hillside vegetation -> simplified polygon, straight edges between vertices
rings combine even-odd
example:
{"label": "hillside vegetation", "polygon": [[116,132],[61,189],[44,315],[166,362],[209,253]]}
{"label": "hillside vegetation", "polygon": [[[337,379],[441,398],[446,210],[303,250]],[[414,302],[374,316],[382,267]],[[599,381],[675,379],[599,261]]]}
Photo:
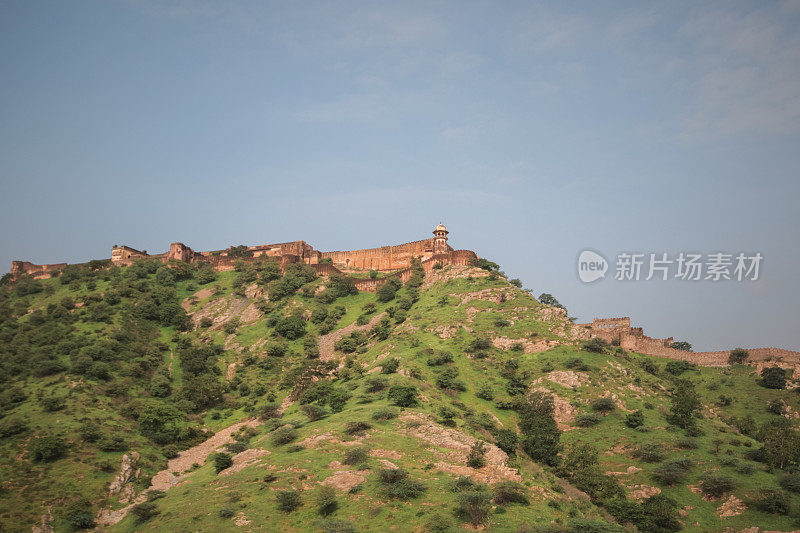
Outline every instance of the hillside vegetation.
{"label": "hillside vegetation", "polygon": [[320,278],[306,265],[291,265],[283,273],[274,262],[239,263],[236,271],[219,273],[181,263],[142,261],[123,269],[103,263],[68,268],[61,277],[42,281],[26,279],[0,287],[0,531],[74,531],[98,526],[109,531],[460,531],[465,530],[566,532],[605,531],[738,531],[748,528],[789,531],[800,526],[800,435],[800,391],[783,371],[748,367],[709,368],[641,355],[589,340],[586,331],[571,324],[563,308],[543,304],[507,280],[490,261],[483,268],[443,266],[426,275],[419,266],[405,286],[393,280],[374,293],[358,292],[346,277]]}

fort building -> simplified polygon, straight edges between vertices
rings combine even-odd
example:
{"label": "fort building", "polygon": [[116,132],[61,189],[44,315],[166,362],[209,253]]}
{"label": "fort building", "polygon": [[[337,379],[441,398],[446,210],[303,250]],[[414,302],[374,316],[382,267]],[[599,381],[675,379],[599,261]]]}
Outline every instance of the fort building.
{"label": "fort building", "polygon": [[[375,291],[391,276],[397,276],[404,281],[410,277],[412,260],[419,259],[427,272],[436,264],[470,265],[479,258],[475,252],[468,250],[454,250],[448,243],[448,230],[440,223],[433,231],[433,237],[403,244],[356,250],[324,252],[316,250],[303,240],[289,242],[248,246],[246,257],[230,255],[230,249],[204,252],[198,252],[180,242],[172,243],[166,253],[152,255],[147,252],[124,245],[112,246],[110,261],[114,266],[128,266],[140,259],[155,259],[163,262],[180,261],[191,263],[205,263],[219,271],[233,270],[236,262],[240,260],[256,260],[260,258],[273,258],[283,267],[289,264],[300,263],[311,265],[322,275],[342,274],[374,270],[383,276],[369,279],[353,277],[353,281],[360,290]],[[46,279],[57,275],[66,267],[66,263],[51,265],[37,265],[22,261],[13,261],[11,274],[14,279],[26,275],[39,279]]]}

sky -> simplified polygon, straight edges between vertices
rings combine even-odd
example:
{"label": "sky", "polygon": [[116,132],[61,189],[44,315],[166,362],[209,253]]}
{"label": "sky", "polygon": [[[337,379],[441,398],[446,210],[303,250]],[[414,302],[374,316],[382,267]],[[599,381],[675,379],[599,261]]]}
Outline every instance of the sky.
{"label": "sky", "polygon": [[[303,239],[321,251],[366,248],[427,238],[440,221],[450,229],[450,244],[493,260],[535,294],[552,293],[580,323],[596,317],[628,316],[649,335],[688,341],[698,350],[770,346],[800,350],[799,231],[800,161],[800,1],[718,2],[258,2],[85,0],[76,2],[4,1],[0,7],[0,272],[9,271],[12,258],[40,263],[77,262],[109,257],[115,243],[159,253],[178,240],[198,250]],[[758,281],[615,280],[615,258],[620,253],[762,253]],[[576,259],[585,248],[600,252],[611,264],[605,278],[588,285],[578,279]]]}

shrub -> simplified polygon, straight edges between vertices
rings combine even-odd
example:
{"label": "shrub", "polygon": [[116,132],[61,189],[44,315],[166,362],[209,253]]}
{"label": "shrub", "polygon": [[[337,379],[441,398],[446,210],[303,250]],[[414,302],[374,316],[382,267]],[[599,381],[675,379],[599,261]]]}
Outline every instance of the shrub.
{"label": "shrub", "polygon": [[276,495],[276,500],[278,505],[278,509],[283,512],[288,513],[295,511],[300,506],[301,502],[300,493],[295,490],[287,490],[285,491],[278,491]]}
{"label": "shrub", "polygon": [[771,389],[786,389],[786,377],[784,369],[776,366],[764,368],[761,373],[761,379],[758,383],[762,386]]}
{"label": "shrub", "polygon": [[646,443],[637,447],[633,452],[633,456],[649,463],[659,462],[663,460],[665,453],[661,444],[659,443]]}
{"label": "shrub", "polygon": [[305,334],[305,321],[302,317],[294,315],[281,318],[275,326],[276,331],[282,336],[290,340],[298,339]]}
{"label": "shrub", "polygon": [[158,515],[160,511],[157,507],[156,503],[151,501],[152,502],[146,502],[135,505],[131,510],[132,515],[133,513],[135,523],[140,524],[145,522]]}
{"label": "shrub", "polygon": [[628,414],[625,419],[625,423],[628,427],[636,429],[644,424],[644,415],[641,410],[637,410],[632,413]]}
{"label": "shrub", "polygon": [[452,353],[444,351],[437,351],[427,359],[427,364],[430,366],[437,366],[453,362],[453,357]]}
{"label": "shrub", "polygon": [[591,404],[591,408],[596,411],[601,412],[607,413],[613,411],[616,406],[613,400],[610,397],[596,398]]}
{"label": "shrub", "polygon": [[397,385],[391,387],[388,392],[388,397],[396,406],[403,407],[410,407],[417,404],[417,389],[413,386],[405,386]]}
{"label": "shrub", "polygon": [[673,485],[683,480],[688,474],[694,465],[694,462],[687,458],[680,458],[664,462],[656,467],[653,472],[653,476],[656,480],[665,485]]}
{"label": "shrub", "polygon": [[665,371],[672,375],[676,376],[690,370],[696,370],[696,364],[686,361],[669,361],[665,366]]}
{"label": "shrub", "polygon": [[383,487],[384,492],[390,497],[402,500],[406,500],[415,498],[421,495],[425,490],[425,486],[419,482],[410,479],[407,472],[402,469],[383,468],[377,472],[377,476]]}
{"label": "shrub", "polygon": [[486,451],[484,441],[478,440],[473,444],[467,457],[466,465],[472,468],[482,468],[486,463],[485,455]]}
{"label": "shrub", "polygon": [[597,424],[601,421],[601,417],[594,413],[582,413],[575,418],[575,424],[580,427],[589,427],[593,426]]}
{"label": "shrub", "polygon": [[34,440],[32,447],[32,456],[34,461],[43,462],[48,462],[56,460],[64,456],[67,446],[66,442],[62,437],[54,435],[46,435]]}
{"label": "shrub", "polygon": [[386,378],[376,376],[367,379],[366,384],[366,391],[370,393],[374,393],[382,391],[387,388],[387,383]]}
{"label": "shrub", "polygon": [[350,435],[354,435],[365,431],[372,428],[372,425],[366,422],[362,421],[350,421],[345,424],[344,432]]}
{"label": "shrub", "polygon": [[774,399],[768,403],[767,411],[773,414],[779,415],[783,415],[786,409],[784,402],[780,399]]}
{"label": "shrub", "polygon": [[396,373],[400,362],[399,358],[393,358],[388,360],[383,364],[381,372],[383,374],[391,374]]}
{"label": "shrub", "polygon": [[308,417],[310,421],[317,421],[323,418],[328,415],[327,411],[324,407],[313,403],[308,404],[304,404],[300,406],[300,410]]}
{"label": "shrub", "polygon": [[457,513],[467,518],[473,526],[478,526],[485,523],[488,519],[491,508],[491,503],[489,494],[482,490],[470,490],[459,494],[458,499]]}
{"label": "shrub", "polygon": [[789,495],[783,492],[775,490],[763,490],[750,502],[753,507],[763,512],[774,514],[785,515],[789,513],[790,509],[790,500]]}
{"label": "shrub", "polygon": [[287,426],[280,428],[273,432],[271,439],[274,445],[282,445],[287,444],[294,441],[298,437],[298,433],[296,429],[292,427]]}
{"label": "shrub", "polygon": [[782,488],[791,492],[800,493],[800,472],[793,472],[791,473],[787,473],[781,476],[779,480],[779,483]]}
{"label": "shrub", "polygon": [[605,353],[606,348],[608,347],[608,343],[597,337],[595,337],[584,343],[583,350],[594,353],[598,353],[600,354]]}
{"label": "shrub", "polygon": [[575,357],[568,360],[564,363],[564,366],[569,369],[580,371],[589,371],[589,366],[579,357]]}
{"label": "shrub", "polygon": [[214,465],[216,473],[219,473],[223,470],[230,467],[233,463],[231,455],[223,452],[215,453],[214,460]]}
{"label": "shrub", "polygon": [[494,432],[495,441],[495,445],[509,455],[515,455],[518,439],[517,435],[514,430],[506,429],[499,429]]}
{"label": "shrub", "polygon": [[353,447],[347,449],[344,454],[343,464],[352,465],[362,464],[367,461],[368,455],[368,450],[363,447]]}
{"label": "shrub", "polygon": [[77,530],[93,528],[95,526],[94,515],[92,511],[92,506],[91,502],[83,498],[81,498],[68,506],[65,510],[65,518],[67,522],[73,530]]}
{"label": "shrub", "polygon": [[436,379],[436,384],[439,388],[458,391],[466,391],[466,385],[461,381],[457,379],[458,375],[458,369],[455,367],[446,367],[438,375]]}
{"label": "shrub", "polygon": [[740,348],[736,348],[730,352],[728,360],[728,364],[732,365],[737,364],[743,364],[749,357],[749,353],[747,350]]}
{"label": "shrub", "polygon": [[240,322],[238,318],[234,317],[224,324],[223,329],[226,334],[231,335],[235,333],[239,326],[239,322]]}
{"label": "shrub", "polygon": [[14,416],[4,419],[0,424],[0,437],[6,437],[22,433],[27,430],[28,426],[27,422],[23,419],[19,417]]}
{"label": "shrub", "polygon": [[492,486],[493,498],[496,504],[501,506],[510,503],[519,503],[528,504],[529,501],[526,495],[527,490],[526,487],[517,482],[509,481],[503,481]]}
{"label": "shrub", "polygon": [[372,415],[372,419],[378,421],[384,421],[392,419],[398,417],[398,410],[388,407],[384,407],[375,410]]}
{"label": "shrub", "polygon": [[476,393],[476,396],[481,399],[488,401],[492,401],[494,398],[494,391],[490,384],[483,384],[480,388]]}
{"label": "shrub", "polygon": [[704,494],[715,497],[720,497],[725,493],[734,489],[736,485],[734,480],[730,477],[718,472],[708,471],[703,474],[701,487]]}
{"label": "shrub", "polygon": [[320,515],[327,516],[334,512],[338,508],[338,504],[336,500],[336,493],[333,487],[327,485],[323,485],[319,487],[316,498],[317,502],[317,510]]}
{"label": "shrub", "polygon": [[471,341],[466,351],[470,352],[483,351],[491,349],[493,345],[490,339],[486,338],[478,338]]}

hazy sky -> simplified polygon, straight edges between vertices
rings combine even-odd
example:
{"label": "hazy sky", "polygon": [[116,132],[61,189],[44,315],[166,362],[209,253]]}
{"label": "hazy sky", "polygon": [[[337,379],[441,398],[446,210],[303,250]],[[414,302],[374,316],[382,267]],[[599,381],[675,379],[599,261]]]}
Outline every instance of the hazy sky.
{"label": "hazy sky", "polygon": [[[123,244],[157,253],[179,240],[198,250],[303,239],[320,250],[363,248],[427,238],[439,221],[449,226],[451,244],[490,258],[536,293],[551,292],[581,321],[597,316],[629,316],[650,335],[688,340],[698,349],[769,346],[800,349],[799,233],[800,167],[800,2],[544,2],[209,2],[22,1],[0,2],[0,270],[7,271],[13,258],[48,263],[109,257],[112,244]],[[764,260],[758,282],[602,281],[586,286],[577,279],[575,260],[583,248],[596,249],[612,261],[617,252],[762,252]]]}

